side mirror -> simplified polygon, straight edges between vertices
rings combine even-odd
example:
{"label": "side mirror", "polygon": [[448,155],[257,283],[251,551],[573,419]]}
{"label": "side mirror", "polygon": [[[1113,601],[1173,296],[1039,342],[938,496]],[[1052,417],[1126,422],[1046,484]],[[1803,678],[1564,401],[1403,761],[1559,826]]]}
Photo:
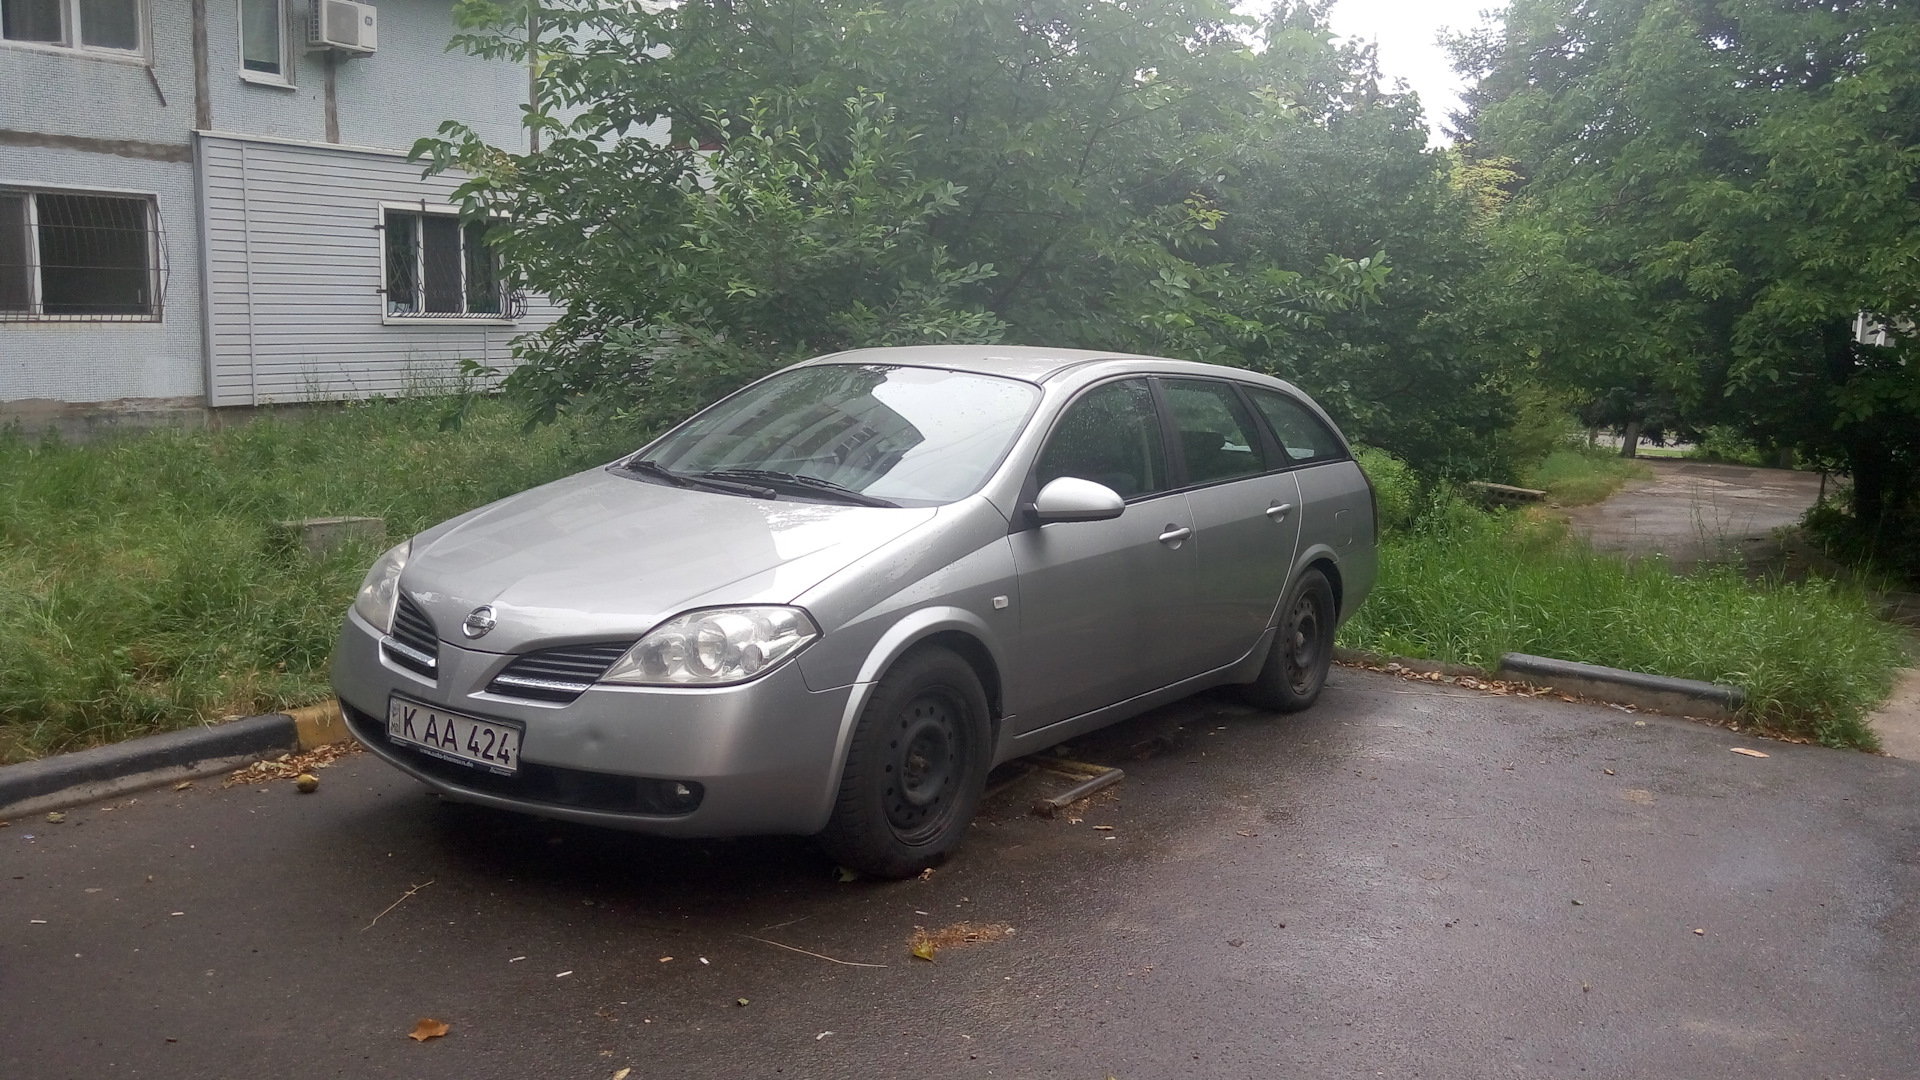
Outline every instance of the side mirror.
{"label": "side mirror", "polygon": [[1112,489],[1092,481],[1064,475],[1048,483],[1038,494],[1033,505],[1036,518],[1041,525],[1058,522],[1109,520],[1121,516],[1125,507],[1124,499]]}

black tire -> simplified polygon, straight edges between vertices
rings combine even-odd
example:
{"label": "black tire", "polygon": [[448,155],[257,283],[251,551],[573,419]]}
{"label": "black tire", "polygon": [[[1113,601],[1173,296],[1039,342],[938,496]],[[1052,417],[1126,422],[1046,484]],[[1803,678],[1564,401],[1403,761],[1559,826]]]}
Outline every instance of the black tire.
{"label": "black tire", "polygon": [[1311,568],[1302,575],[1281,610],[1281,616],[1267,660],[1255,681],[1242,687],[1243,699],[1256,707],[1284,713],[1300,712],[1312,706],[1324,687],[1332,658],[1337,616],[1332,588],[1322,571]]}
{"label": "black tire", "polygon": [[899,879],[916,875],[959,846],[982,797],[991,753],[989,707],[977,674],[961,657],[941,647],[920,648],[897,661],[875,688],[852,737],[835,808],[826,829],[817,837],[822,848],[843,867],[876,877]]}

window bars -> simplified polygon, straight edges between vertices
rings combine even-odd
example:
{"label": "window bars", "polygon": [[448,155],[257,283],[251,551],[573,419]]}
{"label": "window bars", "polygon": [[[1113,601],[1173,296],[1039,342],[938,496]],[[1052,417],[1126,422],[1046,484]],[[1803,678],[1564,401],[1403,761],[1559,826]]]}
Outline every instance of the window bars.
{"label": "window bars", "polygon": [[159,218],[153,201],[149,198],[54,192],[0,191],[0,322],[43,321],[159,321],[166,271]]}
{"label": "window bars", "polygon": [[385,291],[387,313],[390,318],[514,320],[524,313],[524,295],[509,288],[497,253],[485,241],[486,223],[466,222],[451,214],[388,210],[384,216]]}

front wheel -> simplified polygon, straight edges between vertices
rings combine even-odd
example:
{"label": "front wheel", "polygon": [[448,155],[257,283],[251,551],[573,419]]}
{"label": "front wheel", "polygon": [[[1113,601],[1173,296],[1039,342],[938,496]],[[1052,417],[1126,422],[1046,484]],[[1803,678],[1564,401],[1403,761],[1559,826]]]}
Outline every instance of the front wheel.
{"label": "front wheel", "polygon": [[915,651],[896,663],[877,684],[852,736],[835,810],[818,843],[842,866],[878,877],[905,878],[921,872],[959,845],[983,794],[991,749],[988,705],[977,674],[961,657],[943,648],[931,647]]}
{"label": "front wheel", "polygon": [[1287,713],[1305,710],[1315,702],[1325,684],[1332,658],[1336,616],[1333,591],[1323,572],[1311,568],[1302,575],[1285,604],[1267,660],[1255,681],[1241,688],[1244,699],[1257,707]]}

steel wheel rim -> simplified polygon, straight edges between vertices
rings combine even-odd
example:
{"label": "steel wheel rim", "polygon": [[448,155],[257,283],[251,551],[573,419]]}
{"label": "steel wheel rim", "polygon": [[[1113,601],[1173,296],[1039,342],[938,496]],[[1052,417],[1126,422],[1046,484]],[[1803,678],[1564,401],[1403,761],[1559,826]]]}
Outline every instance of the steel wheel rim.
{"label": "steel wheel rim", "polygon": [[887,821],[902,842],[919,844],[943,831],[959,790],[963,751],[960,718],[964,706],[947,691],[937,688],[924,691],[907,704],[895,719],[889,734],[883,803]]}
{"label": "steel wheel rim", "polygon": [[1311,595],[1300,597],[1289,616],[1285,628],[1287,638],[1282,643],[1285,657],[1287,682],[1292,691],[1298,695],[1310,691],[1320,657],[1320,610]]}

